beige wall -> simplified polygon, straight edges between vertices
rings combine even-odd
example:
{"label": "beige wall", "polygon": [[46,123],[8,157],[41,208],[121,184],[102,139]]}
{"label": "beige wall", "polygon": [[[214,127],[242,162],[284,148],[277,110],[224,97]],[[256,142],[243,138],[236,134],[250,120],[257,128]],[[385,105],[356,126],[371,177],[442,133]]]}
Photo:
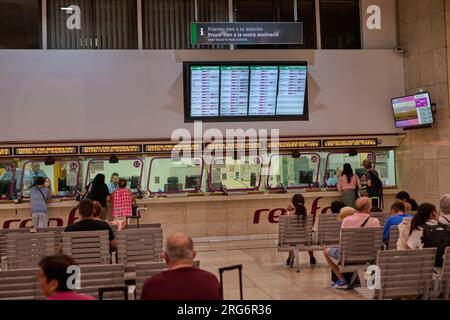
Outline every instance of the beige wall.
{"label": "beige wall", "polygon": [[414,93],[421,89],[430,91],[432,100],[437,106],[436,120],[437,124],[431,129],[424,129],[409,131],[398,152],[398,176],[401,187],[409,192],[420,202],[425,201],[437,204],[440,195],[450,192],[450,125],[448,67],[448,49],[450,29],[450,1],[438,0],[398,0],[398,13],[400,37],[400,42],[407,51],[404,62],[405,66],[405,85],[407,94]]}

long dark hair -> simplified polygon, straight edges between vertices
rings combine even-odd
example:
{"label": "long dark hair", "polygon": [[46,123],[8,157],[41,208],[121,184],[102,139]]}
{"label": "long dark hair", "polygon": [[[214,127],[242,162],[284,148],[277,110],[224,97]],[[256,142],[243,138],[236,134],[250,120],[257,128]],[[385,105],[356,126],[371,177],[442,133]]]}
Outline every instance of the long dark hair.
{"label": "long dark hair", "polygon": [[402,192],[397,193],[395,197],[397,199],[408,202],[411,206],[411,210],[413,211],[417,211],[419,207],[419,206],[415,199],[412,199],[410,195],[405,191],[400,191]]}
{"label": "long dark hair", "polygon": [[97,174],[93,180],[92,183],[93,187],[97,187],[102,185],[105,184],[105,175],[103,174]]}
{"label": "long dark hair", "polygon": [[436,207],[432,204],[428,203],[424,203],[419,206],[417,214],[413,218],[411,223],[410,234],[411,235],[414,230],[418,230],[420,226],[424,225],[427,221],[431,219],[433,215],[433,212],[436,212]]}
{"label": "long dark hair", "polygon": [[351,182],[353,175],[353,170],[350,164],[349,163],[345,163],[343,167],[342,175],[346,175],[349,184]]}
{"label": "long dark hair", "polygon": [[299,221],[300,217],[301,215],[304,222],[306,220],[307,212],[305,205],[305,199],[303,195],[299,194],[295,194],[292,199],[292,203],[295,208],[295,214],[298,218]]}

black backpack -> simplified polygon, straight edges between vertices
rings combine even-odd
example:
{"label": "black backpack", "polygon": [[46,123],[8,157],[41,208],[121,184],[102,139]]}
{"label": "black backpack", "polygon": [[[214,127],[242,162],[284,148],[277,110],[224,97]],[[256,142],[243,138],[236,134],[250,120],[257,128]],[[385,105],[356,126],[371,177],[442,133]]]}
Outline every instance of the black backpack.
{"label": "black backpack", "polygon": [[371,198],[373,197],[377,197],[381,199],[383,196],[383,185],[377,173],[372,170],[369,170],[368,173],[370,177],[369,178],[371,181],[371,188],[367,187],[368,196]]}
{"label": "black backpack", "polygon": [[423,231],[422,241],[424,245],[424,248],[437,248],[437,252],[436,256],[435,265],[437,267],[442,267],[443,263],[443,256],[445,252],[446,247],[450,246],[450,228],[444,224],[439,223],[436,225],[422,225]]}

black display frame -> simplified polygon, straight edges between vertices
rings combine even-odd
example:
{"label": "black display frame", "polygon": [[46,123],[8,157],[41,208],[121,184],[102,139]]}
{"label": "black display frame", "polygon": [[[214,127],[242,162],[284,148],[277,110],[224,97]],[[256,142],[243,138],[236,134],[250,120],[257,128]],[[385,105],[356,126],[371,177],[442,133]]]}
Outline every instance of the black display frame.
{"label": "black display frame", "polygon": [[184,123],[192,123],[196,121],[211,122],[240,122],[263,121],[267,122],[272,121],[309,121],[309,114],[308,95],[309,97],[308,86],[309,70],[307,70],[307,75],[305,88],[304,111],[303,115],[281,115],[259,116],[225,116],[203,117],[191,117],[191,107],[190,103],[191,99],[191,67],[202,66],[254,66],[304,66],[308,67],[307,61],[183,61],[183,71],[184,118]]}
{"label": "black display frame", "polygon": [[[423,91],[425,92],[420,92],[413,94],[396,97],[391,98],[391,107],[394,123],[396,129],[411,130],[417,129],[428,128],[432,127],[436,122],[436,120],[434,116],[433,108],[433,104],[431,101],[431,95],[429,91]],[[423,94],[427,94],[429,98],[430,104],[430,110],[431,108],[433,122],[430,124],[425,124],[409,126],[398,126],[397,124],[397,120],[395,116],[394,104],[394,100],[399,99],[417,96]]]}

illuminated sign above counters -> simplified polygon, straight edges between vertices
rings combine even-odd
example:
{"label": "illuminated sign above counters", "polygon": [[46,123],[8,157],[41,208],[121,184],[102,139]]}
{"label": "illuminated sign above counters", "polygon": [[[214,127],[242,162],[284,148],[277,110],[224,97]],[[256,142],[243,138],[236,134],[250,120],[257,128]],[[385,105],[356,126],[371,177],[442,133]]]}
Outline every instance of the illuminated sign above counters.
{"label": "illuminated sign above counters", "polygon": [[379,146],[378,139],[374,139],[370,138],[371,139],[342,139],[328,140],[324,140],[324,147],[327,148],[336,148],[355,147],[375,147]]}
{"label": "illuminated sign above counters", "polygon": [[174,148],[179,150],[183,150],[198,151],[202,149],[200,143],[194,144],[196,143],[188,144],[177,144],[174,143],[170,144],[148,144],[144,145],[144,152],[147,153],[171,153]]}
{"label": "illuminated sign above counters", "polygon": [[78,146],[53,146],[51,147],[18,147],[14,148],[15,155],[20,156],[38,156],[59,155],[78,155]]}
{"label": "illuminated sign above counters", "polygon": [[0,156],[8,156],[12,155],[12,148],[0,148]]}
{"label": "illuminated sign above counters", "polygon": [[81,154],[91,154],[89,155],[96,154],[122,154],[141,153],[142,151],[142,145],[101,145],[97,146],[81,146]]}
{"label": "illuminated sign above counters", "polygon": [[270,142],[269,144],[269,148],[272,149],[277,148],[281,150],[286,149],[305,149],[320,148],[322,145],[321,140],[296,140],[298,141],[292,140],[294,141],[286,141]]}

